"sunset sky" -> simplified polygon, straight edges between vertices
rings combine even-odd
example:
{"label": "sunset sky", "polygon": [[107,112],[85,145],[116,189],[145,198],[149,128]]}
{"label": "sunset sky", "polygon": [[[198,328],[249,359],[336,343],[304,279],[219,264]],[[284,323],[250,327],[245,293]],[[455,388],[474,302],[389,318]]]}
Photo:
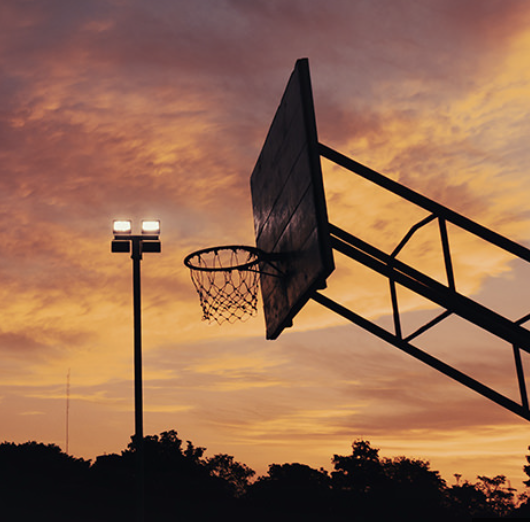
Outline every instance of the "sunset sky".
{"label": "sunset sky", "polygon": [[[263,313],[243,323],[218,326],[202,322],[198,298],[182,258],[192,251],[212,245],[255,244],[249,179],[296,59],[310,59],[319,141],[530,248],[530,104],[530,3],[526,0],[66,0],[3,0],[0,4],[0,209],[2,248],[0,267],[0,441],[66,444],[66,381],[70,372],[69,454],[89,459],[124,449],[134,431],[131,261],[126,254],[111,254],[112,219],[161,219],[162,254],[147,254],[142,262],[145,434],[175,429],[181,438],[207,448],[206,456],[227,452],[262,475],[272,463],[298,462],[331,470],[331,456],[350,454],[352,441],[363,437],[388,457],[402,455],[427,460],[452,485],[454,472],[473,482],[477,475],[504,474],[522,492],[523,467],[530,442],[528,423],[310,301],[277,341],[266,341]],[[424,213],[322,161],[330,221],[390,252]],[[450,230],[459,290],[515,320],[530,312],[530,267],[458,231]],[[454,317],[416,343],[440,358],[518,400],[512,347]],[[338,256],[327,294],[381,324],[389,324],[389,297],[386,282]],[[400,258],[436,277],[440,274],[440,251],[435,229],[427,227],[413,239]],[[406,330],[437,313],[427,303],[401,291]]]}

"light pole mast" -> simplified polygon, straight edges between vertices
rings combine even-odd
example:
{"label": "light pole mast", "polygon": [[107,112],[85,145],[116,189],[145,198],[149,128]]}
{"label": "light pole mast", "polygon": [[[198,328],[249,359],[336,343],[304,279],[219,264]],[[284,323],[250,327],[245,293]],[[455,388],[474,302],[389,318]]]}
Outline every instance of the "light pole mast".
{"label": "light pole mast", "polygon": [[133,294],[134,328],[134,373],[135,433],[133,441],[136,457],[136,490],[137,522],[143,522],[145,517],[145,468],[144,459],[143,408],[142,361],[142,331],[141,308],[141,283],[140,270],[142,257],[144,252],[160,252],[161,246],[159,239],[160,227],[159,221],[142,221],[142,235],[132,235],[132,223],[128,221],[114,221],[114,239],[112,243],[112,252],[131,252],[131,258],[133,262]]}
{"label": "light pole mast", "polygon": [[142,258],[142,240],[136,237],[131,240],[132,245],[133,277],[133,298],[134,320],[134,377],[135,387],[135,432],[134,443],[136,454],[136,473],[137,495],[137,518],[138,522],[143,522],[145,517],[145,473],[144,450],[143,419],[143,391],[142,368],[142,347],[141,292],[140,263]]}
{"label": "light pole mast", "polygon": [[142,375],[142,331],[141,308],[141,288],[140,265],[142,258],[142,240],[136,237],[132,239],[132,253],[131,258],[133,261],[133,297],[134,319],[134,364],[135,386],[135,436],[137,437],[136,444],[143,447],[143,398]]}

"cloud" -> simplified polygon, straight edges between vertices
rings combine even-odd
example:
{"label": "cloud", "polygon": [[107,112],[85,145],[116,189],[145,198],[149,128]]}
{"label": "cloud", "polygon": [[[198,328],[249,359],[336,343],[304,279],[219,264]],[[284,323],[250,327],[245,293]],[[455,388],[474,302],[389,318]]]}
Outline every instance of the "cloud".
{"label": "cloud", "polygon": [[19,353],[21,357],[27,357],[28,353],[35,352],[44,347],[32,338],[20,334],[2,333],[0,336],[0,349],[5,352],[6,351],[11,352],[15,355]]}

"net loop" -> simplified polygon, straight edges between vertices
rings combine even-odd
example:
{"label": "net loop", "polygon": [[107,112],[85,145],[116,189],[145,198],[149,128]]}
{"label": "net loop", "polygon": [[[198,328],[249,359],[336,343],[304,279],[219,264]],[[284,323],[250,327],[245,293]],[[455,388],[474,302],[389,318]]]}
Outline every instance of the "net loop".
{"label": "net loop", "polygon": [[201,250],[187,256],[183,263],[190,269],[192,281],[198,293],[203,314],[203,320],[220,324],[224,322],[234,323],[238,320],[243,321],[257,314],[257,304],[258,300],[260,251],[254,247],[238,246],[228,246],[226,247],[217,247]]}

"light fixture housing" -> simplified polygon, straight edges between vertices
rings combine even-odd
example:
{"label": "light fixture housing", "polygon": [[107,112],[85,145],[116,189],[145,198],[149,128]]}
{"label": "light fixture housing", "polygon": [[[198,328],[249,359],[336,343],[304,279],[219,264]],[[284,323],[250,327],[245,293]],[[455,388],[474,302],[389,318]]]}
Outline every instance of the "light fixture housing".
{"label": "light fixture housing", "polygon": [[141,227],[142,234],[153,235],[159,235],[160,233],[160,220],[145,220],[143,221],[142,222],[142,229]]}
{"label": "light fixture housing", "polygon": [[129,253],[131,250],[131,242],[127,240],[113,240],[111,243],[111,251],[114,253]]}
{"label": "light fixture housing", "polygon": [[114,220],[113,225],[113,230],[114,234],[131,234],[132,232],[132,221],[128,220]]}

